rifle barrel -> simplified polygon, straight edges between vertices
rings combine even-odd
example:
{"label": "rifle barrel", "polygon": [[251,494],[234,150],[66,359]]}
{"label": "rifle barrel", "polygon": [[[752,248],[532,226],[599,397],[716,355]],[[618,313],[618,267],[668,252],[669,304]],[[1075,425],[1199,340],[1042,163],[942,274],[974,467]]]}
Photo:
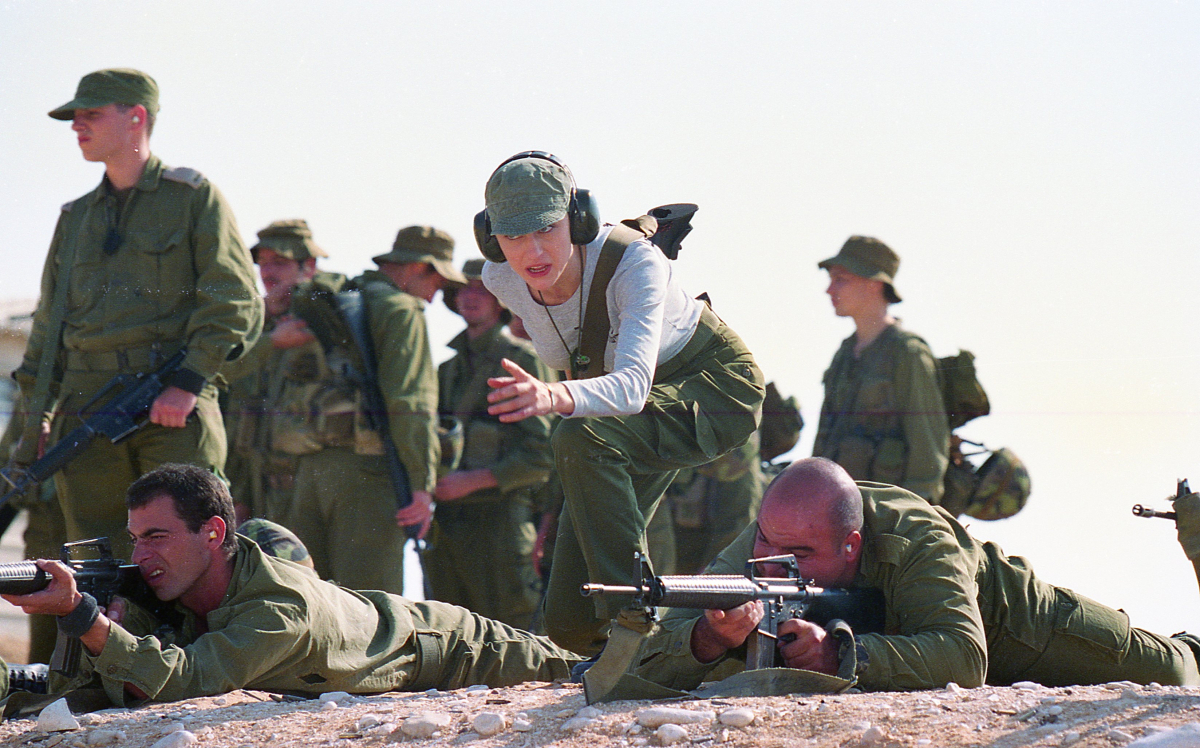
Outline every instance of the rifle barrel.
{"label": "rifle barrel", "polygon": [[1140,504],[1133,505],[1132,511],[1135,516],[1150,518],[1160,518],[1172,520],[1177,520],[1177,512],[1161,512],[1151,509]]}

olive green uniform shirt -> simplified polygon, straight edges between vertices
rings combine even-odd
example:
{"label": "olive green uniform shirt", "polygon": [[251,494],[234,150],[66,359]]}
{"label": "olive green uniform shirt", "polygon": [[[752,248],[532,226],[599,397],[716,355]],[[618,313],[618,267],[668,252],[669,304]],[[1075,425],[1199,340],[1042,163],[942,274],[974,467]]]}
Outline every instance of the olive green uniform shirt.
{"label": "olive green uniform shirt", "polygon": [[[979,543],[953,517],[902,489],[871,483],[859,483],[864,505],[863,548],[854,587],[879,588],[886,600],[885,634],[862,634],[856,638],[867,658],[860,657],[859,687],[865,690],[901,690],[944,687],[950,681],[966,687],[1031,680],[1050,686],[1129,680],[1142,683],[1191,684],[1200,682],[1194,654],[1184,642],[1130,627],[1125,614],[1063,588],[1052,586],[1036,578],[1025,558],[1005,556],[995,542]],[[691,633],[701,611],[675,609],[664,618],[662,631],[647,643],[637,675],[674,688],[693,688],[724,659],[740,655],[737,649],[711,663],[699,663],[690,652]],[[712,564],[707,573],[742,575],[752,552],[758,524],[752,523]]]}
{"label": "olive green uniform shirt", "polygon": [[812,455],[838,462],[854,479],[887,483],[905,488],[936,504],[940,502],[949,453],[949,430],[937,374],[937,363],[926,343],[918,336],[892,324],[855,357],[855,335],[844,340],[824,376],[825,396]]}
{"label": "olive green uniform shirt", "polygon": [[83,654],[83,666],[99,677],[110,699],[117,705],[126,703],[125,683],[133,684],[155,701],[172,701],[228,692],[240,688],[318,693],[341,690],[356,694],[435,687],[449,690],[480,682],[498,688],[529,680],[549,680],[568,676],[571,664],[579,659],[544,639],[474,615],[464,609],[438,603],[420,603],[378,591],[355,592],[318,579],[311,569],[266,555],[249,539],[239,535],[231,583],[220,605],[207,615],[207,633],[197,634],[196,617],[190,613],[170,644],[152,635],[139,636],[114,623],[100,655]]}
{"label": "olive green uniform shirt", "polygon": [[[215,377],[227,360],[238,358],[259,335],[264,314],[249,254],[240,238],[232,212],[217,188],[192,169],[168,169],[152,155],[142,175],[121,206],[106,177],[94,191],[63,206],[44,269],[39,300],[25,357],[16,375],[29,396],[44,345],[57,345],[46,338],[63,257],[73,246],[74,254],[62,331],[61,367],[75,368],[73,359],[159,346],[169,355],[186,344],[188,355],[172,383],[196,394]],[[122,240],[111,256],[104,249],[111,228]]]}

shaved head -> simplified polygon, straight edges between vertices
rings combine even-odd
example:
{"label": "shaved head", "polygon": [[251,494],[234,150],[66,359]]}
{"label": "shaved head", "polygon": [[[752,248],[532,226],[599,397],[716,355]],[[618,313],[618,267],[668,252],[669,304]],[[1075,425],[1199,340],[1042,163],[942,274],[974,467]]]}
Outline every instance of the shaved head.
{"label": "shaved head", "polygon": [[794,462],[776,477],[765,493],[762,505],[763,510],[788,514],[813,516],[817,513],[823,513],[835,533],[842,536],[861,529],[863,521],[862,496],[852,477],[839,464],[824,458],[806,458]]}

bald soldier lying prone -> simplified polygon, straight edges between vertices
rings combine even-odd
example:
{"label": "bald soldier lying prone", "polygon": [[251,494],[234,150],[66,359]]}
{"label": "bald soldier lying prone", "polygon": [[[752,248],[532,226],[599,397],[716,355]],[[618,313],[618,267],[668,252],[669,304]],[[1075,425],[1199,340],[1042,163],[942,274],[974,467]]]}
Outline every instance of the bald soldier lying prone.
{"label": "bald soldier lying prone", "polygon": [[[1169,685],[1200,685],[1197,663],[1200,639],[1187,633],[1167,637],[1130,626],[1126,614],[1036,578],[1024,558],[1006,556],[996,544],[976,541],[953,517],[905,489],[874,483],[854,482],[844,469],[829,460],[814,458],[795,462],[780,475],[765,494],[759,517],[708,567],[709,574],[741,574],[748,559],[788,554],[795,557],[800,576],[822,587],[873,587],[883,593],[886,607],[884,634],[858,634],[853,650],[857,686],[866,690],[900,690],[943,687],[951,681],[967,687],[1034,681],[1047,686],[1082,685],[1124,680]],[[759,602],[728,610],[695,611],[674,609],[663,620],[662,631],[648,640],[638,656],[637,676],[674,689],[694,688],[722,662],[736,655],[763,615]],[[835,675],[851,652],[822,627],[794,618],[779,626],[780,653],[786,666]],[[1181,512],[1196,504],[1175,502]],[[767,576],[784,576],[776,569],[766,568]]]}
{"label": "bald soldier lying prone", "polygon": [[266,554],[248,538],[233,533],[233,504],[223,482],[207,470],[185,465],[165,465],[134,482],[127,492],[128,526],[134,549],[132,560],[158,599],[180,604],[187,616],[170,643],[148,633],[148,624],[101,614],[94,600],[79,593],[69,570],[59,561],[38,561],[54,578],[46,590],[23,596],[3,596],[27,612],[59,615],[59,629],[82,641],[81,679],[72,688],[97,679],[111,701],[119,705],[139,700],[169,701],[223,693],[243,688],[316,694],[336,690],[365,694],[394,690],[452,689],[474,684],[505,686],[525,681],[564,678],[580,658],[540,638],[451,605],[414,601],[379,591],[355,592],[321,580],[307,567]]}

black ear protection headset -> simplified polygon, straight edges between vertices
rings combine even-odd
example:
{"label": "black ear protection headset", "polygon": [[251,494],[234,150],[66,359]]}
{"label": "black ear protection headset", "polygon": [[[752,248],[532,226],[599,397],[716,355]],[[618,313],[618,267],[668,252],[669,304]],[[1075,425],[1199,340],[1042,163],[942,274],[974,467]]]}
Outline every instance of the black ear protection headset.
{"label": "black ear protection headset", "polygon": [[[505,160],[493,172],[492,176],[507,164],[520,159],[533,158],[541,159],[551,162],[566,171],[571,180],[571,191],[567,214],[572,245],[587,245],[597,237],[600,227],[598,205],[589,190],[576,188],[573,175],[568,167],[552,154],[542,151],[524,151]],[[474,223],[474,233],[477,244],[485,258],[493,262],[502,263],[506,261],[499,244],[492,231],[486,208],[475,215]]]}

